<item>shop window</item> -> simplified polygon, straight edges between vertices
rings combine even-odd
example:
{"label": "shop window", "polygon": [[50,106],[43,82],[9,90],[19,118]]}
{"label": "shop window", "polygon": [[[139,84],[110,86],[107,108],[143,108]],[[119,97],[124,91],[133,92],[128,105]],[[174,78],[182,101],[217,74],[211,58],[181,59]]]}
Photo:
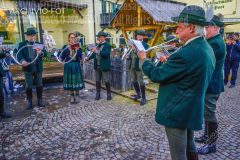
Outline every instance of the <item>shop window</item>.
{"label": "shop window", "polygon": [[15,45],[15,44],[20,42],[21,41],[20,36],[19,21],[19,17],[17,13],[12,10],[2,9],[0,9],[0,36],[3,41],[2,42],[3,45]]}

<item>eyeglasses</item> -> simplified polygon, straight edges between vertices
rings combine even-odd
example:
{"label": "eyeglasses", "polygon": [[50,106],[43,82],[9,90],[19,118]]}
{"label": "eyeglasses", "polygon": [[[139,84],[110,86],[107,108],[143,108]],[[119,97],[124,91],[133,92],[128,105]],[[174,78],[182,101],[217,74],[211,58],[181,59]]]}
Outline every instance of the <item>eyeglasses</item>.
{"label": "eyeglasses", "polygon": [[72,39],[77,38],[75,37],[69,37]]}

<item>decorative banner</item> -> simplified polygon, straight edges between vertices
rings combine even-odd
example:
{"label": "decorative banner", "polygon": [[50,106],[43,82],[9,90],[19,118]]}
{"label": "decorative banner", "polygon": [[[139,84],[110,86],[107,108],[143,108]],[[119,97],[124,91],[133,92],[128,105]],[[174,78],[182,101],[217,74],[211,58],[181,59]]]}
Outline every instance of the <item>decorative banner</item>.
{"label": "decorative banner", "polygon": [[224,15],[232,15],[236,14],[237,2],[237,0],[205,0],[206,4],[209,5],[213,5],[214,13],[216,14],[220,13]]}

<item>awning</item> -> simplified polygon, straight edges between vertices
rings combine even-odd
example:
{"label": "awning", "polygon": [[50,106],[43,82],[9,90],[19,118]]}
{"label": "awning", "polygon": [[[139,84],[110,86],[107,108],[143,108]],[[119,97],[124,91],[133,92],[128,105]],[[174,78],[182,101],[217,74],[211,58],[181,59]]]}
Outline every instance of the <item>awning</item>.
{"label": "awning", "polygon": [[169,22],[173,23],[171,17],[175,17],[179,15],[180,13],[184,8],[186,4],[184,3],[177,2],[173,1],[166,1],[148,0],[136,0],[136,4],[137,2],[145,11],[151,15],[156,22]]}
{"label": "awning", "polygon": [[65,0],[42,0],[40,1],[40,5],[43,9],[44,7],[47,8],[68,8],[79,9],[83,9],[88,7],[87,4],[79,4],[63,1]]}
{"label": "awning", "polygon": [[40,9],[40,5],[38,1],[24,0],[19,0],[17,1],[18,7],[19,9],[29,11],[29,10],[33,10],[38,11]]}
{"label": "awning", "polygon": [[240,32],[240,23],[232,25],[229,25],[224,28],[224,32],[227,33],[236,32]]}

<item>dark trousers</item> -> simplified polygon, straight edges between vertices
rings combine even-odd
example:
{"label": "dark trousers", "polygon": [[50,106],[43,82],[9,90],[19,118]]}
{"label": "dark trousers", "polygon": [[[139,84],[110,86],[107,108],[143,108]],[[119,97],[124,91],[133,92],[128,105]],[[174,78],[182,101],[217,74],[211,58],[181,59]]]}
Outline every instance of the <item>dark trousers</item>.
{"label": "dark trousers", "polygon": [[26,87],[26,89],[32,89],[33,87],[34,82],[36,86],[37,87],[41,87],[42,85],[42,72],[24,72]]}
{"label": "dark trousers", "polygon": [[1,76],[0,79],[0,114],[4,112],[4,99],[3,86],[3,80]]}
{"label": "dark trousers", "polygon": [[232,70],[231,83],[233,85],[235,85],[237,77],[237,74],[239,66],[239,61],[233,61],[235,60],[229,61],[226,60],[224,66],[224,83],[227,84],[228,82],[228,77],[230,73],[230,70]]}

